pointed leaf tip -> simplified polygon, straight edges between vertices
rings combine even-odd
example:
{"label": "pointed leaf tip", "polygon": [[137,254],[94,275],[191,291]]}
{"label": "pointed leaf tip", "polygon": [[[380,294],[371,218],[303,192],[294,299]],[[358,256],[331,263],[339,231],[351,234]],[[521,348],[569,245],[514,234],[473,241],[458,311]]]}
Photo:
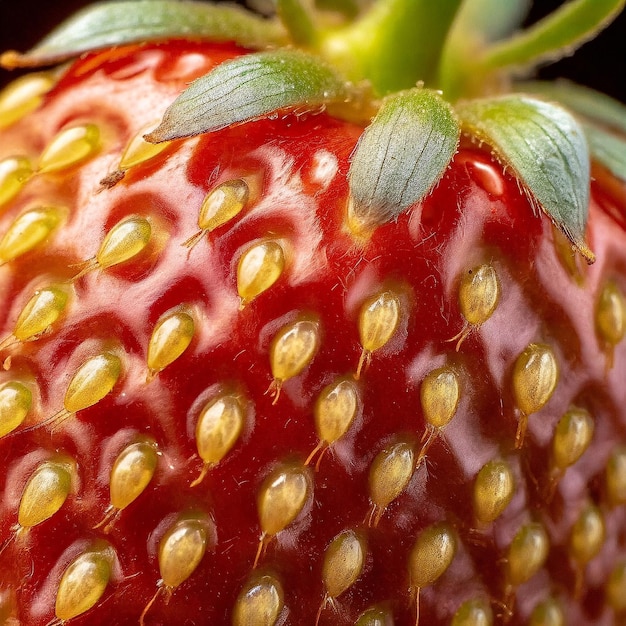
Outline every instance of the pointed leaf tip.
{"label": "pointed leaf tip", "polygon": [[224,62],[209,73],[193,82],[174,102],[167,110],[160,125],[144,138],[154,143],[211,132],[238,123],[258,119],[277,111],[303,107],[313,109],[328,103],[346,101],[350,95],[347,85],[326,62],[314,56],[295,50],[281,50],[248,55]]}
{"label": "pointed leaf tip", "polygon": [[370,126],[363,132],[352,159],[349,176],[351,198],[349,221],[359,229],[368,229],[392,221],[408,208],[425,197],[441,178],[457,150],[460,134],[459,125],[450,105],[435,91],[418,88],[395,94],[385,99],[380,110]]}
{"label": "pointed leaf tip", "polygon": [[596,259],[584,240],[590,194],[590,163],[589,152],[583,129],[567,111],[559,106],[526,96],[509,95],[504,97],[470,101],[460,104],[457,108],[463,128],[471,135],[491,145],[498,157],[512,168],[531,197],[557,226],[561,229],[589,264]]}

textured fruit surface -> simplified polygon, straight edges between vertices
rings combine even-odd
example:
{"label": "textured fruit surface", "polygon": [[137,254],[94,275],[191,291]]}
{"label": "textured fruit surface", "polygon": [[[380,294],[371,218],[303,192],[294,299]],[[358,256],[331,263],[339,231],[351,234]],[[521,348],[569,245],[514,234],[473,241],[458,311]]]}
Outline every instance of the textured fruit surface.
{"label": "textured fruit surface", "polygon": [[[0,234],[5,235],[25,212],[47,207],[43,236],[14,234],[0,269],[2,361],[0,405],[1,432],[0,619],[11,625],[43,626],[56,617],[77,625],[174,624],[349,624],[415,624],[418,603],[422,624],[616,624],[623,602],[626,513],[625,395],[624,294],[626,287],[626,207],[614,189],[593,181],[587,239],[598,260],[590,268],[575,258],[546,218],[537,214],[514,178],[484,149],[465,140],[440,183],[422,203],[364,239],[346,226],[348,161],[363,128],[319,111],[300,111],[169,144],[115,175],[128,143],[160,119],[166,106],[191,80],[242,51],[233,47],[171,42],[89,54],[70,68],[39,108],[1,131],[0,159],[26,158],[33,174],[0,181]],[[207,195],[242,186],[249,188],[242,206],[209,224],[198,220]],[[33,296],[44,291],[42,327],[26,334],[20,315]],[[44,462],[51,480],[25,489]],[[43,509],[16,526],[21,507]]]}

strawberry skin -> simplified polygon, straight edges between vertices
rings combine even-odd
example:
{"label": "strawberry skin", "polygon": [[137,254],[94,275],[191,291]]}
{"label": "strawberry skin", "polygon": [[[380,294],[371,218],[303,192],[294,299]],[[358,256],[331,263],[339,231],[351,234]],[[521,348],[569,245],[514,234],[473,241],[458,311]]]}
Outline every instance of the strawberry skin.
{"label": "strawberry skin", "polygon": [[[329,624],[353,624],[369,609],[359,624],[415,624],[417,607],[422,624],[559,624],[538,617],[542,602],[554,599],[565,624],[617,624],[616,573],[626,560],[624,504],[615,491],[626,479],[615,453],[624,442],[626,351],[623,340],[626,249],[624,184],[593,182],[587,236],[598,262],[584,268],[490,152],[465,138],[439,184],[418,206],[364,238],[346,228],[349,161],[364,128],[317,110],[260,120],[168,144],[161,152],[115,176],[123,151],[136,134],[157,123],[170,101],[192,80],[245,51],[234,46],[173,41],[158,45],[130,46],[87,55],[66,72],[39,108],[1,132],[0,159],[21,155],[36,163],[63,129],[94,125],[82,158],[64,164],[54,153],[2,208],[0,233],[8,233],[19,216],[35,208],[50,207],[53,225],[32,250],[6,244],[8,258],[0,268],[2,338],[14,336],[19,315],[35,291],[57,284],[68,298],[56,322],[32,341],[6,341],[0,384],[22,383],[33,398],[25,422],[0,439],[0,458],[5,468],[0,507],[0,615],[8,624],[43,625],[56,618],[75,624]],[[41,523],[15,530],[26,485],[44,461],[55,461],[53,495],[68,495],[57,511]],[[316,430],[316,403],[325,388],[342,380],[355,396],[354,416],[338,440],[319,446],[326,422]],[[233,444],[207,466],[198,455],[197,425],[208,404],[228,396]],[[119,452],[140,441],[139,464],[147,475],[145,490],[101,525],[112,502],[111,483]],[[268,262],[277,278],[249,302],[237,291],[240,260],[254,244],[278,243],[284,260]],[[206,195],[232,181],[244,181],[249,194],[237,215],[184,246],[199,231],[198,218]],[[147,220],[149,241],[127,260],[98,253],[104,237],[124,218]],[[592,426],[582,418],[581,451],[575,462],[555,461],[557,423],[574,407],[588,412]],[[372,484],[382,476],[375,459],[400,442],[414,457],[393,498],[393,477],[374,495]],[[468,298],[458,297],[464,278],[485,265],[492,269],[485,290],[498,291],[487,316],[489,294],[479,292],[476,322],[470,321]],[[509,469],[513,486],[475,496],[480,469],[494,459]],[[68,388],[83,364],[97,357],[108,365],[87,386],[95,402],[68,397]],[[81,570],[92,591],[102,588],[90,607],[85,590],[68,599],[67,567],[85,553],[93,575]],[[149,363],[155,326],[178,314],[180,354],[168,345]],[[433,391],[435,408],[426,408],[425,378],[440,367],[448,379]],[[534,543],[548,552],[516,550],[522,528],[543,529]],[[167,540],[178,527],[190,536],[190,553],[177,552]],[[575,438],[567,430],[561,445],[570,450]],[[440,402],[453,405],[448,420]]]}

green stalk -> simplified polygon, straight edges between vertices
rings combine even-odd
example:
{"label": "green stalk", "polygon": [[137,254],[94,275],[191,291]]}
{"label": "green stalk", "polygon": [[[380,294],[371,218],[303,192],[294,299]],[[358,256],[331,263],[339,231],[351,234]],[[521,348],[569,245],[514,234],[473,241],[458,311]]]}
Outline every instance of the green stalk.
{"label": "green stalk", "polygon": [[560,7],[541,21],[514,37],[486,49],[480,63],[485,68],[493,69],[511,66],[534,66],[547,61],[553,62],[570,55],[581,45],[592,38],[612,21],[622,10],[626,4],[625,0],[572,0]]}
{"label": "green stalk", "polygon": [[[554,61],[573,53],[575,49],[590,39],[611,22],[623,10],[626,0],[571,0],[563,4],[549,15],[535,24],[510,36],[521,22],[528,4],[527,0],[465,0],[452,28],[442,56],[439,78],[439,85],[449,99],[456,100],[462,97],[473,97],[510,89],[511,69],[528,71],[547,61]],[[499,24],[505,25],[505,29],[493,30]]]}
{"label": "green stalk", "polygon": [[368,79],[377,95],[382,95],[415,86],[421,80],[428,86],[436,86],[438,63],[446,37],[462,0],[379,0],[355,23],[339,29],[320,33],[316,49],[345,73],[353,81]]}
{"label": "green stalk", "polygon": [[476,67],[476,60],[488,45],[500,40],[506,40],[522,23],[530,8],[531,0],[464,0],[452,26],[441,55],[438,78],[438,85],[448,100],[454,101],[461,97],[475,94],[482,95],[491,89],[487,83],[488,73],[485,68]]}
{"label": "green stalk", "polygon": [[276,11],[282,23],[288,30],[294,43],[301,46],[314,47],[317,39],[317,28],[312,18],[309,14],[300,0],[276,0]]}

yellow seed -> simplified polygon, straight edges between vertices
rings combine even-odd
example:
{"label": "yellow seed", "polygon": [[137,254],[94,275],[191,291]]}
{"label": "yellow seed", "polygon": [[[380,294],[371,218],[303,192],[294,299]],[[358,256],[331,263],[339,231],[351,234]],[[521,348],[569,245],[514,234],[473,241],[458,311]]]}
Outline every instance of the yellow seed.
{"label": "yellow seed", "polygon": [[411,478],[415,467],[415,453],[412,445],[406,442],[398,442],[383,449],[375,458],[369,471],[369,483],[370,499],[375,506],[384,509],[403,492]]}
{"label": "yellow seed", "polygon": [[419,535],[412,549],[409,559],[409,565],[411,584],[414,588],[422,588],[432,584],[448,569],[456,553],[457,547],[456,532],[447,522],[441,522],[428,527]]}
{"label": "yellow seed", "polygon": [[290,465],[277,467],[266,479],[260,489],[257,505],[260,523],[263,534],[267,536],[273,536],[287,527],[299,515],[310,496],[312,489],[311,478],[305,467]]}
{"label": "yellow seed", "polygon": [[154,329],[148,346],[147,363],[151,374],[156,374],[180,357],[190,344],[195,330],[194,321],[190,314],[183,311],[177,311],[165,315],[160,319]]}
{"label": "yellow seed", "polygon": [[363,612],[358,619],[355,626],[394,626],[394,621],[392,615],[387,610],[376,607],[372,607]]}
{"label": "yellow seed", "polygon": [[115,509],[122,510],[134,501],[145,489],[153,478],[157,465],[158,460],[156,443],[149,439],[132,443],[123,449],[116,459],[110,473],[110,498],[111,504]]}
{"label": "yellow seed", "polygon": [[33,172],[30,161],[26,157],[18,156],[11,156],[0,161],[0,207],[6,204],[16,196],[28,179],[32,176]]}
{"label": "yellow seed", "polygon": [[460,396],[460,384],[456,373],[451,367],[443,367],[432,371],[425,377],[422,383],[420,393],[422,408],[426,422],[433,427],[439,429],[445,427],[451,420],[456,412]]}
{"label": "yellow seed", "polygon": [[72,485],[73,464],[69,462],[53,461],[45,461],[37,467],[27,482],[22,494],[18,511],[18,524],[24,528],[32,528],[53,516],[62,506],[70,493]]}
{"label": "yellow seed", "polygon": [[206,524],[202,520],[190,518],[180,520],[169,529],[160,542],[158,553],[160,573],[164,585],[170,589],[174,589],[184,582],[195,571],[205,554],[208,541]]}
{"label": "yellow seed", "polygon": [[165,603],[169,601],[175,589],[187,580],[194,572],[204,557],[209,541],[209,522],[208,518],[186,517],[181,517],[167,530],[159,543],[158,554],[159,567],[161,579],[157,584],[157,588],[152,598],[146,605],[139,619],[140,626],[144,626],[146,616],[153,604],[161,594],[165,595]]}
{"label": "yellow seed", "polygon": [[626,446],[617,446],[612,452],[607,462],[606,471],[606,484],[608,500],[611,505],[620,505],[626,503]]}
{"label": "yellow seed", "polygon": [[383,347],[392,338],[398,327],[400,319],[400,302],[397,296],[390,291],[385,291],[366,300],[360,311],[358,325],[361,344],[364,350],[371,353]]}
{"label": "yellow seed", "polygon": [[493,266],[484,264],[477,267],[464,274],[459,287],[459,304],[461,312],[470,325],[479,326],[490,318],[497,306],[500,295],[500,287],[497,275]]}
{"label": "yellow seed", "polygon": [[1,437],[14,430],[23,423],[31,408],[32,404],[32,392],[23,384],[16,381],[10,381],[0,385],[0,437]]}
{"label": "yellow seed", "polygon": [[60,581],[56,598],[55,613],[57,618],[64,621],[72,619],[88,611],[99,601],[105,591],[110,579],[112,571],[111,564],[111,557],[107,552],[113,548],[109,548],[98,551],[92,551],[81,554],[72,561],[65,570]]}
{"label": "yellow seed", "polygon": [[194,247],[202,238],[205,234],[226,223],[240,213],[248,202],[250,191],[247,183],[241,179],[234,179],[220,184],[207,194],[201,206],[198,218],[199,231],[186,240],[182,245],[190,249]]}
{"label": "yellow seed", "polygon": [[119,170],[123,171],[147,161],[158,155],[169,146],[171,142],[164,142],[156,144],[146,142],[143,137],[147,133],[154,128],[154,123],[141,129],[128,143],[119,162]]}
{"label": "yellow seed", "polygon": [[336,598],[354,584],[361,574],[365,559],[365,547],[362,539],[353,530],[347,530],[336,536],[327,548],[324,557],[322,578],[326,589],[327,595],[331,598]]}
{"label": "yellow seed", "polygon": [[588,504],[582,511],[572,528],[570,536],[570,553],[574,560],[583,566],[596,556],[604,544],[605,536],[605,526],[603,516],[599,508],[592,504]]}
{"label": "yellow seed", "polygon": [[486,600],[480,599],[471,599],[463,603],[456,612],[453,618],[450,626],[492,626],[493,622],[493,613],[490,604]]}
{"label": "yellow seed", "polygon": [[513,373],[513,385],[517,405],[521,412],[527,416],[538,411],[547,403],[555,389],[558,378],[558,368],[553,351],[549,346],[541,344],[530,344],[520,355],[516,361]]}
{"label": "yellow seed", "polygon": [[64,400],[64,407],[70,414],[87,408],[97,403],[110,393],[121,374],[122,366],[120,358],[112,353],[103,353],[90,358],[81,365],[74,375],[67,389]]}
{"label": "yellow seed", "polygon": [[233,626],[274,626],[284,608],[284,595],[281,583],[274,576],[266,575],[256,576],[245,585],[238,597],[235,604],[233,616]]}
{"label": "yellow seed", "polygon": [[44,73],[33,73],[18,78],[12,82],[0,92],[0,128],[5,128],[17,121],[38,107],[42,101],[45,94],[50,90],[54,83],[52,76]]}
{"label": "yellow seed", "polygon": [[512,472],[508,463],[502,460],[493,460],[485,464],[478,473],[474,484],[473,499],[475,516],[478,521],[485,524],[491,523],[501,515],[510,502],[514,494],[515,485]]}
{"label": "yellow seed", "polygon": [[606,594],[609,604],[616,612],[621,613],[626,612],[626,561],[622,561],[613,568],[606,585]]}
{"label": "yellow seed", "polygon": [[0,264],[13,260],[45,242],[62,220],[64,210],[54,207],[37,207],[22,214],[16,218],[0,241]]}
{"label": "yellow seed", "polygon": [[235,217],[245,206],[249,198],[249,188],[246,182],[241,179],[234,179],[220,184],[207,194],[202,204],[198,219],[198,225],[202,231],[211,231]]}
{"label": "yellow seed", "polygon": [[608,282],[602,290],[596,309],[596,324],[599,335],[609,345],[614,346],[622,340],[626,331],[626,302],[623,294],[619,287],[613,282]]}
{"label": "yellow seed", "polygon": [[237,288],[242,304],[246,304],[271,287],[283,273],[285,264],[284,252],[280,244],[274,241],[266,241],[254,245],[245,252],[239,261],[237,273]]}
{"label": "yellow seed", "polygon": [[49,329],[59,318],[66,308],[69,296],[65,288],[54,285],[36,291],[22,310],[17,320],[13,334],[20,341],[32,340]]}
{"label": "yellow seed", "polygon": [[538,523],[530,523],[520,527],[509,548],[507,559],[507,580],[509,585],[516,587],[531,579],[543,566],[549,552],[549,539],[543,526]]}
{"label": "yellow seed", "polygon": [[528,626],[565,626],[565,618],[562,607],[558,601],[552,598],[548,598],[535,607],[530,617]]}
{"label": "yellow seed", "polygon": [[199,417],[196,428],[196,442],[199,455],[206,464],[218,464],[231,449],[239,437],[243,427],[245,414],[240,400],[236,395],[228,394],[223,394],[209,402],[203,409]]}
{"label": "yellow seed", "polygon": [[317,399],[314,411],[316,428],[319,439],[329,444],[334,443],[347,432],[356,417],[359,404],[359,394],[357,386],[353,381],[346,379],[341,379],[330,384],[323,389]]}
{"label": "yellow seed", "polygon": [[575,463],[589,447],[594,433],[594,423],[589,413],[583,408],[571,407],[559,421],[556,427],[552,443],[552,456],[554,467],[563,470]]}
{"label": "yellow seed", "polygon": [[301,373],[308,365],[318,350],[320,338],[319,324],[316,320],[308,319],[301,319],[282,328],[273,339],[270,349],[270,361],[273,378],[277,381],[283,382]]}
{"label": "yellow seed", "polygon": [[98,127],[93,124],[85,124],[64,129],[55,136],[45,149],[39,160],[39,171],[43,173],[54,172],[69,168],[86,160],[95,154],[100,149],[100,133]]}
{"label": "yellow seed", "polygon": [[102,268],[107,268],[121,263],[130,259],[143,251],[148,244],[151,236],[151,225],[147,219],[137,216],[132,216],[122,220],[112,227],[105,237],[96,256],[97,264]]}

